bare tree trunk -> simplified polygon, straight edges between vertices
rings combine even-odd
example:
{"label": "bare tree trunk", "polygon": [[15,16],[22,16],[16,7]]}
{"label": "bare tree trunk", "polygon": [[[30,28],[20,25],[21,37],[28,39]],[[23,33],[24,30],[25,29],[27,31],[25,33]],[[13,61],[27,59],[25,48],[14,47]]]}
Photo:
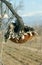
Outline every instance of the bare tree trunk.
{"label": "bare tree trunk", "polygon": [[2,17],[3,13],[2,6],[2,2],[0,2],[1,6],[0,5],[1,13],[0,11],[1,16],[0,21],[0,27],[1,29],[2,21]]}
{"label": "bare tree trunk", "polygon": [[0,0],[1,1],[6,4],[6,5],[10,10],[17,19],[18,24],[23,28],[24,28],[24,24],[22,18],[16,13],[11,4],[12,3],[7,2],[9,1],[4,0]]}

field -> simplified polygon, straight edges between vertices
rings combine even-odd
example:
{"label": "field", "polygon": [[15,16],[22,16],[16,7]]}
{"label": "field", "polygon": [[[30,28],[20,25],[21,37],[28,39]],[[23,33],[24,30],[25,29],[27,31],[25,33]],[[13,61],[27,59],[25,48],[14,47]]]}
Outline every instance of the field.
{"label": "field", "polygon": [[1,32],[0,35],[0,65],[1,65],[1,61],[2,61],[2,65],[42,65],[42,35],[40,35],[36,36],[29,41],[25,42],[27,43],[19,44],[13,43],[12,41],[8,40],[7,43],[3,43],[3,40]]}

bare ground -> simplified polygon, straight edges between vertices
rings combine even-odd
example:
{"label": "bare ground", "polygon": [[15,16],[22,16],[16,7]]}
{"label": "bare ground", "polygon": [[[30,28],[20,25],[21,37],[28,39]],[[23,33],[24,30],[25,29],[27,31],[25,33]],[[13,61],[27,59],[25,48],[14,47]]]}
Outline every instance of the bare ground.
{"label": "bare ground", "polygon": [[[7,43],[3,43],[2,36],[0,35],[0,61],[2,58],[2,61],[3,65],[42,65],[42,36],[37,36],[32,39],[29,41],[23,44],[18,44],[14,43],[9,40],[8,41]],[[2,48],[2,43],[3,45],[3,52],[2,50],[1,52]],[[2,52],[2,55],[1,53]]]}

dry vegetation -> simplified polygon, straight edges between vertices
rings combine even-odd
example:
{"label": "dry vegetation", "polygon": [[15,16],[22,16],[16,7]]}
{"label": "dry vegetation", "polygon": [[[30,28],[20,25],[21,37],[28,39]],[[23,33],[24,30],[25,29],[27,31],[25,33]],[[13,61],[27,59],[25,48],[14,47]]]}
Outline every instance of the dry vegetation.
{"label": "dry vegetation", "polygon": [[[41,26],[38,28],[36,28],[38,33],[38,36],[36,36],[32,39],[29,41],[23,44],[16,44],[12,42],[9,40],[8,41],[8,42],[4,44],[3,43],[2,38],[1,32],[0,35],[0,53],[1,51],[2,46],[1,48],[1,46],[2,44],[4,45],[3,50],[2,60],[4,65],[42,65],[42,29],[41,31],[42,27]],[[0,54],[0,56],[1,56],[1,55]]]}

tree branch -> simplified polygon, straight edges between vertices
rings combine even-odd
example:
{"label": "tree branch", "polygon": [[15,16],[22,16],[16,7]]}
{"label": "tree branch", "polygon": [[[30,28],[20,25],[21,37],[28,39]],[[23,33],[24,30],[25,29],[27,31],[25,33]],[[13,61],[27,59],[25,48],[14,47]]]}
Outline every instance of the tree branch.
{"label": "tree branch", "polygon": [[10,10],[17,19],[18,24],[22,27],[24,27],[24,24],[22,18],[16,13],[11,4],[12,3],[7,2],[9,1],[4,0],[0,0],[1,1],[6,4],[6,5]]}

